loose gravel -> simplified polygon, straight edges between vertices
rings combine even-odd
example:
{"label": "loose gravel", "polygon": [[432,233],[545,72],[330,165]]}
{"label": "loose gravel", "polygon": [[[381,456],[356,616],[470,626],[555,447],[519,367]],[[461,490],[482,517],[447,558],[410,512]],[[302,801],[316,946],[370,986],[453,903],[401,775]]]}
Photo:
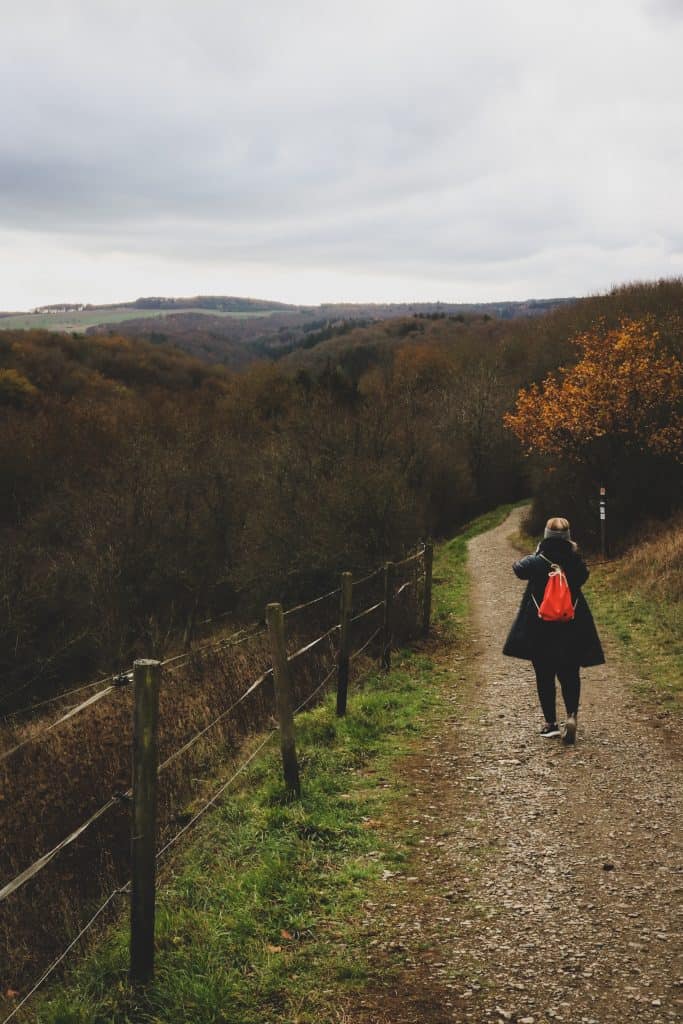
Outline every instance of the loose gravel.
{"label": "loose gravel", "polygon": [[455,687],[441,729],[405,767],[409,791],[389,829],[410,823],[417,839],[404,872],[385,872],[386,898],[366,904],[365,938],[387,980],[340,1010],[339,1021],[380,1024],[513,1021],[519,1024],[622,1024],[626,1021],[660,1024],[683,1020],[683,796],[680,742],[633,694],[633,671],[607,641],[607,665],[585,670],[576,747],[539,737],[541,722],[531,664],[501,656],[501,648],[524,587],[510,571],[517,554],[509,537],[519,528],[520,510],[515,510],[503,525],[469,542],[473,632],[464,650],[445,652]]}

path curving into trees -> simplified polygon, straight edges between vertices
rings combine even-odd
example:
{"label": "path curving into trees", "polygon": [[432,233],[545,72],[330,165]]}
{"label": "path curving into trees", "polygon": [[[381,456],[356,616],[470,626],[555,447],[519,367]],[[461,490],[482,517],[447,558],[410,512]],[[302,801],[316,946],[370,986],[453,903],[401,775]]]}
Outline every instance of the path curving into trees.
{"label": "path curving into trees", "polygon": [[683,833],[683,793],[680,751],[632,692],[632,669],[607,642],[607,665],[586,671],[576,748],[537,737],[541,722],[531,666],[499,653],[524,586],[512,576],[511,565],[518,556],[509,538],[519,525],[522,510],[515,510],[503,525],[470,541],[469,551],[474,627],[467,652],[449,653],[454,682],[453,712],[436,736],[412,759],[405,781],[412,794],[403,809],[422,836],[411,859],[409,877],[396,879],[382,917],[385,956],[399,947],[405,962],[400,977],[368,996],[345,1020],[397,1024],[448,1021],[595,1024],[666,1024],[683,1017]]}

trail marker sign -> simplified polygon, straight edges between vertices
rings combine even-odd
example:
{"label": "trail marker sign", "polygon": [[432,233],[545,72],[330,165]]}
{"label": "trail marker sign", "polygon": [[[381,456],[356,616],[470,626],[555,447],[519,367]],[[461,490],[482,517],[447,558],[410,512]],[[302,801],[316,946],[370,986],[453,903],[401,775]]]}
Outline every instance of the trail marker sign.
{"label": "trail marker sign", "polygon": [[601,556],[604,561],[606,558],[606,488],[602,485],[599,490],[599,507],[600,527],[601,549]]}

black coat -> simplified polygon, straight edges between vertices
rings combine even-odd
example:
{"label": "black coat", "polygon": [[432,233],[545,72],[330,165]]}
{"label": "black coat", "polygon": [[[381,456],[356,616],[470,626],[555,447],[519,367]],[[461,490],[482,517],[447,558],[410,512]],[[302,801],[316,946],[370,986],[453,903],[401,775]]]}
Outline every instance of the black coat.
{"label": "black coat", "polygon": [[[581,590],[590,573],[578,552],[567,541],[552,538],[542,541],[536,552],[514,563],[513,570],[517,577],[528,582],[520,607],[503,649],[505,655],[530,660],[550,654],[556,661],[573,663],[583,667],[603,664],[605,660],[601,644],[589,606]],[[572,600],[576,602],[575,619],[569,622],[546,622],[540,619],[533,598],[541,604],[550,568],[547,559],[561,566],[566,575],[572,596]]]}

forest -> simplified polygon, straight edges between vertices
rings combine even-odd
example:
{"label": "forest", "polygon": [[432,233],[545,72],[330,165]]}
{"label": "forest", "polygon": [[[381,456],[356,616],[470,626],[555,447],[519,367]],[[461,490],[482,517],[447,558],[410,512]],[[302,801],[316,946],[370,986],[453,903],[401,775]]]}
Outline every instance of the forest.
{"label": "forest", "polygon": [[505,320],[479,315],[400,317],[316,336],[275,361],[263,358],[238,372],[194,358],[169,346],[110,334],[89,336],[17,331],[0,331],[0,595],[0,698],[6,713],[94,675],[126,668],[134,656],[157,656],[191,639],[200,618],[229,611],[237,624],[261,614],[265,601],[301,599],[327,585],[342,568],[360,572],[386,558],[399,557],[427,536],[444,536],[478,511],[533,493],[535,526],[548,514],[567,514],[588,549],[597,542],[597,487],[607,485],[612,543],[624,545],[646,519],[670,516],[680,505],[681,320],[683,280],[631,285],[554,309],[542,316]]}

